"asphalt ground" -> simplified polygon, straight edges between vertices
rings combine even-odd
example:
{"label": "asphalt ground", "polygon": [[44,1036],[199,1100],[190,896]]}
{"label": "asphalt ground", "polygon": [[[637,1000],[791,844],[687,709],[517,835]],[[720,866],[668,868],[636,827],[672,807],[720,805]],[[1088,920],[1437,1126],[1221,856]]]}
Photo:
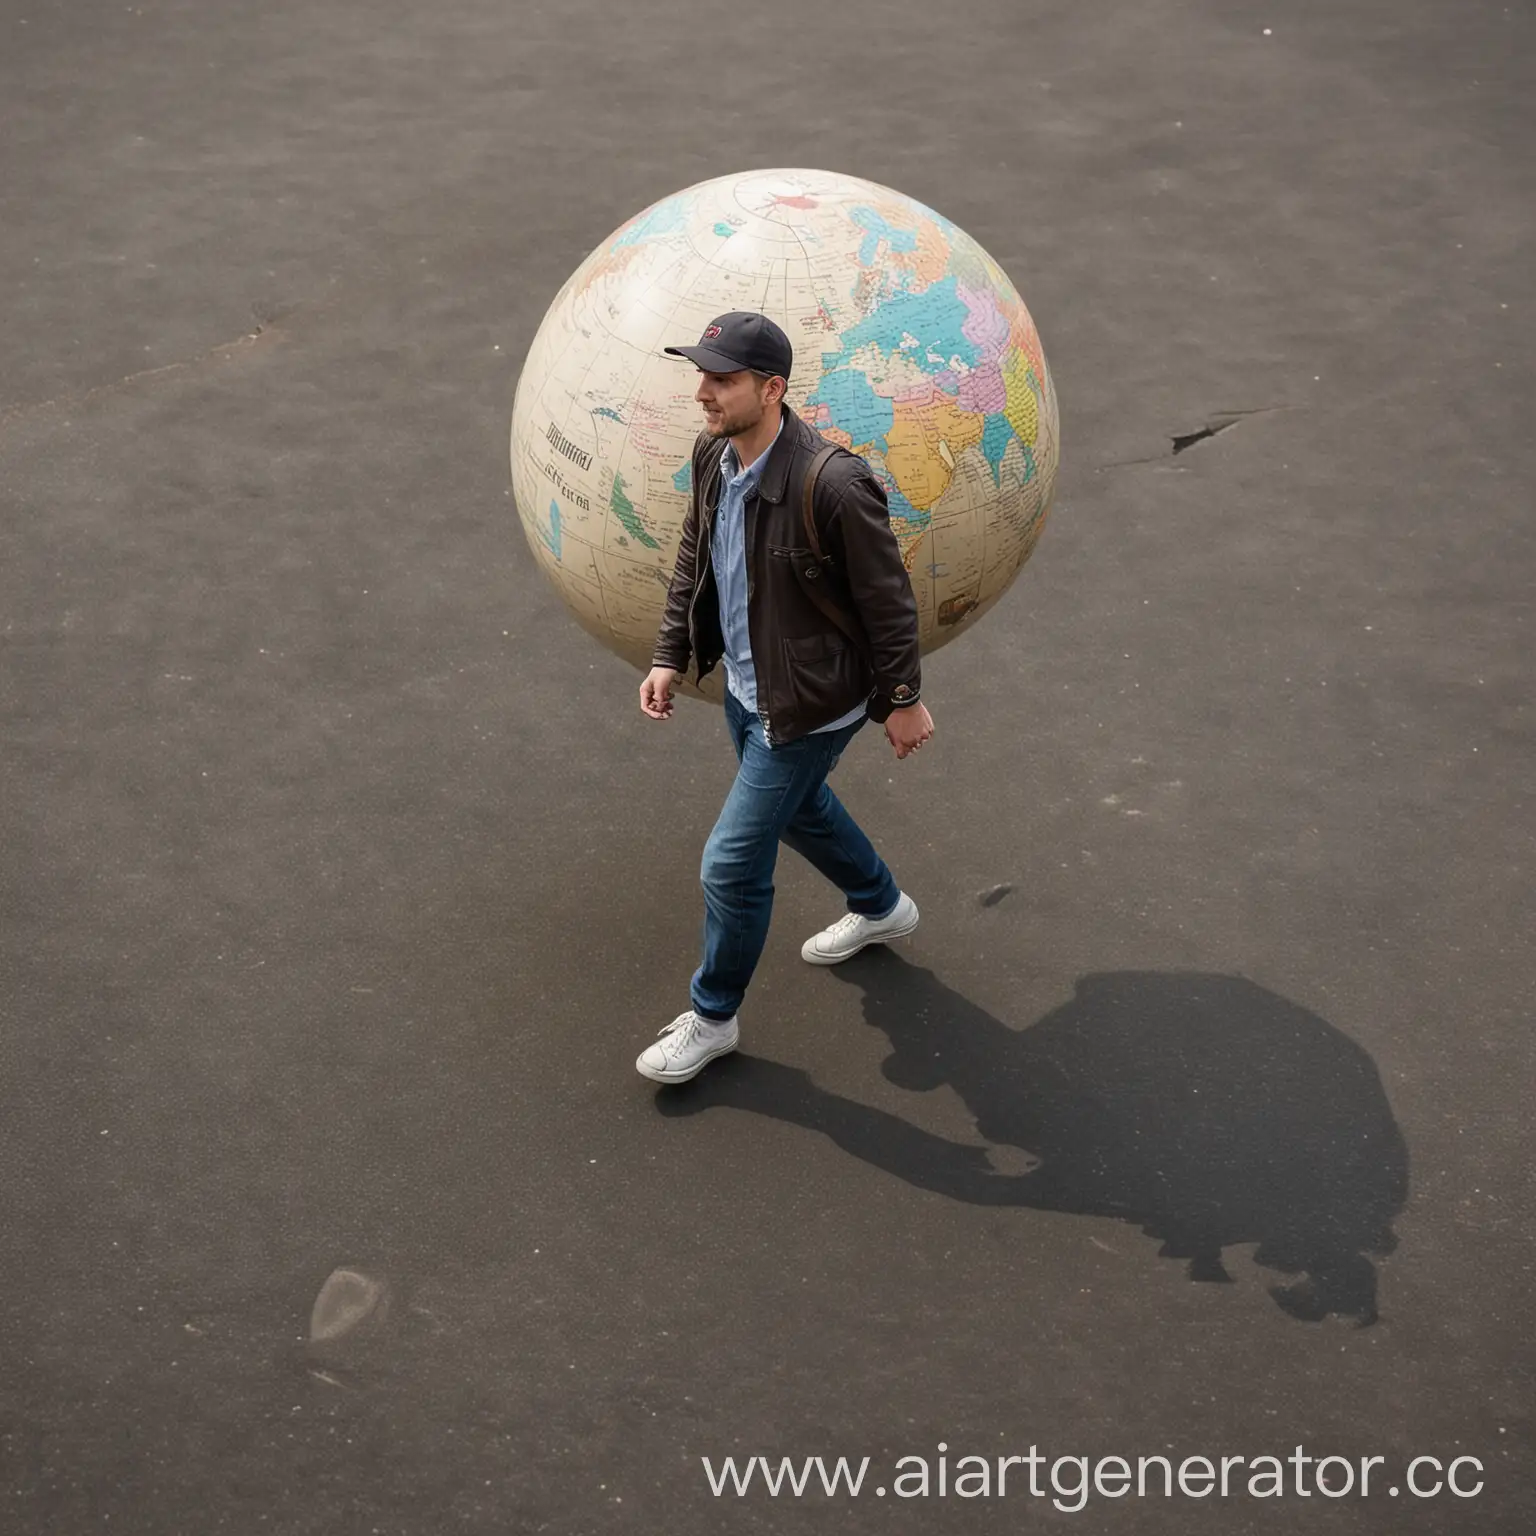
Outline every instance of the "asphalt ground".
{"label": "asphalt ground", "polygon": [[[15,1532],[630,1532],[969,1531],[1517,1533],[1536,1527],[1532,1406],[1532,361],[1535,13],[1474,0],[886,5],[284,0],[258,5],[0,3],[1,1080],[0,1527]],[[842,910],[838,896],[786,854],[767,954],[742,1014],[743,1052],[684,1089],[658,1090],[633,1073],[634,1054],[686,1004],[702,923],[698,857],[735,768],[718,709],[688,700],[665,726],[641,717],[636,675],[582,634],[533,565],[511,505],[506,432],[519,364],[553,292],[598,239],[660,195],[713,175],[771,165],[830,167],[898,187],[952,217],[1005,264],[1038,322],[1062,403],[1063,464],[1050,526],[1007,599],[924,669],[935,740],[907,761],[863,732],[833,779],[924,914],[914,937],[830,971],[802,964],[799,942]],[[1383,1457],[1367,1494],[1255,1496],[1239,1466],[1226,1496],[1073,1494],[1072,1457],[1289,1457]],[[861,1494],[711,1493],[702,1458],[871,1457]],[[972,1498],[959,1458],[1030,1454],[1043,1469]],[[1405,1473],[1415,1456],[1460,1463],[1456,1492],[1417,1497]]]}

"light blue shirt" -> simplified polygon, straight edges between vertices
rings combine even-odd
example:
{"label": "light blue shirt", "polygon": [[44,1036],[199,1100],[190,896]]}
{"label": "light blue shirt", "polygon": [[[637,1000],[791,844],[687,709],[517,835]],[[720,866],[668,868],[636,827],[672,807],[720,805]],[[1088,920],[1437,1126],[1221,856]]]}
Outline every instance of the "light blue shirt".
{"label": "light blue shirt", "polygon": [[[711,551],[719,597],[727,686],[745,708],[757,714],[757,689],[749,636],[744,524],[744,506],[756,489],[773,446],[772,442],[753,464],[742,470],[733,444],[728,440],[720,458],[723,486],[712,532]],[[815,730],[812,734],[836,730],[864,716],[866,706],[862,701],[847,714]]]}

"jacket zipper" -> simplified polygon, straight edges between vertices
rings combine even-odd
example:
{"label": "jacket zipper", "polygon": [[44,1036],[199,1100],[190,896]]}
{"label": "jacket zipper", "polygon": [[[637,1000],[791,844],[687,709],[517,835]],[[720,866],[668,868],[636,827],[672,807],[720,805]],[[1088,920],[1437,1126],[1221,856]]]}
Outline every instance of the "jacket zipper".
{"label": "jacket zipper", "polygon": [[[747,551],[747,578],[748,630],[750,638],[750,622],[751,602],[754,590],[755,548],[749,547]],[[765,738],[770,748],[774,745],[774,736],[772,722],[766,706],[762,701],[765,690],[760,687],[758,713],[763,726]],[[754,532],[758,531],[754,522]]]}
{"label": "jacket zipper", "polygon": [[701,660],[698,653],[694,616],[698,594],[702,586],[703,574],[712,557],[712,516],[706,520],[701,514],[701,530],[706,521],[710,521],[709,538],[704,539],[704,561],[701,565],[696,557],[696,569],[695,580],[688,607],[688,636],[693,655],[696,680],[702,681]]}
{"label": "jacket zipper", "polygon": [[687,628],[689,645],[692,650],[696,676],[699,670],[699,660],[695,632],[694,612],[701,581],[697,574],[690,598],[687,617]]}

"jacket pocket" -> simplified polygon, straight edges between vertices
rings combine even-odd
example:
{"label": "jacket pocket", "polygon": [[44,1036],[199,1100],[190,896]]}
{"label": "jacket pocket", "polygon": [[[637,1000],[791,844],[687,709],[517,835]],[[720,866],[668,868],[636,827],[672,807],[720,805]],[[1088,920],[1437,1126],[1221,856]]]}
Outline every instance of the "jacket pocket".
{"label": "jacket pocket", "polygon": [[792,669],[799,666],[819,666],[830,662],[847,649],[846,639],[840,634],[824,632],[800,637],[783,636],[782,643],[786,658]]}
{"label": "jacket pocket", "polygon": [[813,725],[845,712],[863,696],[860,661],[842,633],[823,632],[805,636],[784,636],[781,641],[786,678],[797,709],[803,720]]}
{"label": "jacket pocket", "polygon": [[797,578],[803,581],[815,582],[822,578],[826,568],[809,547],[767,545],[767,552],[770,558],[784,561],[792,567]]}

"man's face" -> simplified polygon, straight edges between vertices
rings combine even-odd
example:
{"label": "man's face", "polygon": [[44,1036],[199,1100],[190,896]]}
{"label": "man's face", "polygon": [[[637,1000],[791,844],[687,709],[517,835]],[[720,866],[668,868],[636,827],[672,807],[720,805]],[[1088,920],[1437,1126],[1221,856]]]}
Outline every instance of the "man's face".
{"label": "man's face", "polygon": [[[724,374],[701,371],[695,398],[703,407],[707,431],[714,438],[730,437],[750,431],[760,423],[771,401],[769,392],[772,382],[748,370]],[[779,392],[776,388],[771,398],[777,400]]]}

